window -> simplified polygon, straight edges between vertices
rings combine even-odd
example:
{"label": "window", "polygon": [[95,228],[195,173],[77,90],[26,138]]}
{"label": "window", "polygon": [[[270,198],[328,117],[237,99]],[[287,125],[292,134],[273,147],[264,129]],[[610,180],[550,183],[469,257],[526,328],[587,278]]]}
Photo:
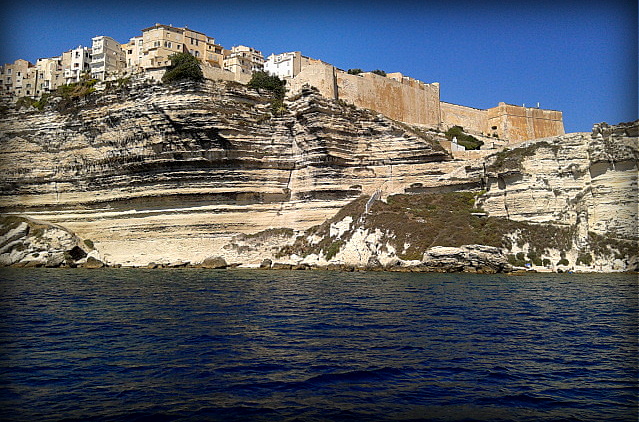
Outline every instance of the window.
{"label": "window", "polygon": [[10,75],[12,74],[12,69],[10,68],[8,69],[7,70],[7,74]]}
{"label": "window", "polygon": [[133,54],[133,50],[131,48],[129,51],[128,49],[128,54]]}
{"label": "window", "polygon": [[17,77],[21,76],[21,72],[19,71],[18,71],[16,76],[19,76]]}
{"label": "window", "polygon": [[491,129],[493,130],[497,130],[497,126],[492,126]]}

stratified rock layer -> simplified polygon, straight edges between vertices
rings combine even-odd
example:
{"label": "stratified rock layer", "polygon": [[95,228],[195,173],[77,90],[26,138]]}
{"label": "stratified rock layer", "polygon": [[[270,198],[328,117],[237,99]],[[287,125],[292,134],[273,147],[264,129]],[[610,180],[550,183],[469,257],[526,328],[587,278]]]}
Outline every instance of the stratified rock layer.
{"label": "stratified rock layer", "polygon": [[237,233],[252,233],[271,227],[305,229],[326,219],[354,197],[381,189],[392,192],[419,180],[437,179],[450,157],[437,145],[438,134],[430,133],[425,137],[372,112],[322,98],[314,89],[305,89],[287,103],[287,110],[280,116],[272,116],[267,95],[234,83],[208,82],[202,85],[187,84],[170,87],[137,83],[125,90],[93,94],[59,111],[54,109],[9,114],[5,120],[0,141],[0,176],[3,212],[22,213],[62,225],[86,239],[90,239],[109,262],[143,266],[150,262],[165,263],[181,260],[199,262],[210,255],[222,255],[224,244]]}

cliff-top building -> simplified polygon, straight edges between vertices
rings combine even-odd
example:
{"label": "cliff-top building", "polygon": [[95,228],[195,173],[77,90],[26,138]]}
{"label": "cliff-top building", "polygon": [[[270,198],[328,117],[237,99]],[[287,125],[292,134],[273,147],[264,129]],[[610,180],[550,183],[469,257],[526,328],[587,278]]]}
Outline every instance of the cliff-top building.
{"label": "cliff-top building", "polygon": [[[139,56],[135,57],[135,48],[128,43],[127,48],[132,51],[126,55],[127,65],[136,64],[143,70],[165,67],[170,65],[170,56],[175,53],[188,52],[206,64],[219,69],[223,68],[224,50],[222,46],[215,44],[215,39],[200,32],[185,28],[174,27],[170,25],[157,24],[142,30],[142,38],[141,49],[136,50]],[[137,41],[139,47],[139,40],[132,39],[129,43]]]}
{"label": "cliff-top building", "polygon": [[124,71],[126,63],[125,60],[125,54],[120,44],[112,38],[107,36],[97,36],[92,39],[92,50],[90,67],[91,69],[91,77],[98,79],[103,80],[109,75],[118,74]]}
{"label": "cliff-top building", "polygon": [[170,55],[187,52],[197,58],[203,65],[203,72],[206,78],[248,82],[252,73],[262,70],[286,80],[290,91],[297,91],[306,85],[315,86],[324,97],[347,101],[359,107],[372,109],[400,122],[445,130],[455,125],[463,127],[466,132],[496,140],[511,142],[564,134],[562,112],[500,103],[490,109],[479,109],[440,101],[440,83],[425,83],[396,72],[383,76],[369,72],[352,75],[328,63],[304,56],[298,51],[271,54],[265,62],[261,51],[240,44],[227,51],[211,37],[187,27],[174,27],[170,25],[156,24],[141,30],[143,35],[134,37],[122,45],[109,36],[95,36],[91,48],[81,46],[63,53],[58,57],[38,59],[36,66],[23,59],[0,67],[0,92],[5,97],[17,98],[27,96],[35,98],[62,85],[80,81],[82,77],[90,72],[91,77],[102,80],[125,73],[146,72],[150,78],[159,79],[164,69],[171,64]]}
{"label": "cliff-top building", "polygon": [[245,46],[241,45],[239,46],[235,46],[229,51],[224,59],[224,69],[237,74],[246,74],[250,75],[257,71],[262,71],[264,68],[264,59],[261,51]]}

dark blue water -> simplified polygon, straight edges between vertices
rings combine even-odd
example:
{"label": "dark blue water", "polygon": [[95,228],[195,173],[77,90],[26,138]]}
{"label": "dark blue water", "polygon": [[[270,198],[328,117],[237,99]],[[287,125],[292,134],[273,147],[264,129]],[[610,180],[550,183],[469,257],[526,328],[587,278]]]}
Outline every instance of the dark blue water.
{"label": "dark blue water", "polygon": [[325,420],[378,421],[415,420],[452,421],[637,421],[637,343],[638,288],[636,275],[536,275],[523,277],[437,274],[347,273],[313,271],[77,270],[16,269],[0,271],[1,304],[0,419],[10,421],[321,421]]}

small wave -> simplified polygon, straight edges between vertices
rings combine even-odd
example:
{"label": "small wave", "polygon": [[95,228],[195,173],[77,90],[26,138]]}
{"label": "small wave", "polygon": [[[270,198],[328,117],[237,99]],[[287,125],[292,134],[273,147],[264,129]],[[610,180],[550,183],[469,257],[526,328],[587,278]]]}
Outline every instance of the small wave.
{"label": "small wave", "polygon": [[304,382],[315,385],[327,384],[345,382],[357,382],[375,380],[380,380],[403,374],[402,371],[395,368],[385,367],[380,369],[368,370],[359,370],[344,372],[322,374],[312,377]]}

